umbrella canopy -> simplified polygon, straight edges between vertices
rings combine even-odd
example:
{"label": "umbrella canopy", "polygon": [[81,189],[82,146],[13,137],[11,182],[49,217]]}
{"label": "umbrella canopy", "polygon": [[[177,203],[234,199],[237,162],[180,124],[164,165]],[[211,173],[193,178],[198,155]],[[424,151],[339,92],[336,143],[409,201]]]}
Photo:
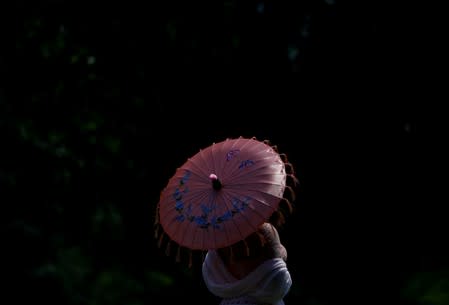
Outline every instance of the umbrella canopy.
{"label": "umbrella canopy", "polygon": [[287,201],[290,209],[290,202],[283,194],[288,187],[287,178],[294,175],[291,164],[287,162],[285,156],[278,153],[276,147],[269,145],[267,141],[260,141],[254,138],[245,138],[241,137],[236,139],[227,139],[201,150],[182,165],[169,180],[167,186],[162,190],[157,208],[157,223],[162,229],[163,233],[180,246],[193,250],[206,250],[226,247],[244,239],[253,233],[277,211],[282,201]]}

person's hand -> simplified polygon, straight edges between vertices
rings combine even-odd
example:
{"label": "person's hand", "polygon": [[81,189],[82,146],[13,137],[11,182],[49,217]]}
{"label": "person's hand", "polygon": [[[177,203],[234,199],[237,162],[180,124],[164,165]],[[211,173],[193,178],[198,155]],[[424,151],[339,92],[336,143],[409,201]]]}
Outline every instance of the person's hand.
{"label": "person's hand", "polygon": [[287,259],[287,251],[285,247],[281,243],[279,235],[277,230],[271,223],[265,223],[259,228],[258,233],[261,234],[265,243],[264,248],[267,252],[267,256],[270,258],[282,258],[285,262]]}

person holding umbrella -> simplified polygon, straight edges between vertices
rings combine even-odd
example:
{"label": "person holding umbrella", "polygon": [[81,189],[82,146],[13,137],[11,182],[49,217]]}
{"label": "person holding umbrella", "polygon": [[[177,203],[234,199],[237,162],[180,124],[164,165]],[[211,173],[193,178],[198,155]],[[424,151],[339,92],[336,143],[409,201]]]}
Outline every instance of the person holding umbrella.
{"label": "person holding umbrella", "polygon": [[213,294],[222,298],[221,305],[244,304],[263,304],[282,305],[284,296],[288,293],[292,282],[286,263],[287,251],[281,243],[277,229],[285,220],[285,208],[291,213],[295,193],[293,187],[297,181],[291,164],[283,154],[279,154],[276,146],[271,146],[268,141],[260,141],[255,138],[227,139],[201,150],[177,170],[161,193],[156,215],[156,235],[161,246],[163,238],[167,237],[166,254],[170,254],[172,244],[177,245],[177,260],[180,260],[181,249],[187,249],[190,254],[190,266],[192,251],[206,252],[202,265],[202,274],[207,287]]}

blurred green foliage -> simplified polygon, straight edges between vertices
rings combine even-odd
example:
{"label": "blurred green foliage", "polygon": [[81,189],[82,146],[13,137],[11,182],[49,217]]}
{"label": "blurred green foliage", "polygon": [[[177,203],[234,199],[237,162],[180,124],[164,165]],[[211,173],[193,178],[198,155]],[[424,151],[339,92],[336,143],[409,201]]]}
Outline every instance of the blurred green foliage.
{"label": "blurred green foliage", "polygon": [[437,271],[419,272],[409,278],[402,292],[403,298],[410,300],[415,300],[419,304],[424,304],[442,305],[449,304],[449,270],[443,269]]}

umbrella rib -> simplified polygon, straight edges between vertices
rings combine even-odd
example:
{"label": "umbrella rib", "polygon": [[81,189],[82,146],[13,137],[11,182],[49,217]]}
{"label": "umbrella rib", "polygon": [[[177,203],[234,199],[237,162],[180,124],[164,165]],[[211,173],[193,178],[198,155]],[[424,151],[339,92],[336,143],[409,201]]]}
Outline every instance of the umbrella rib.
{"label": "umbrella rib", "polygon": [[[211,152],[210,153],[211,157],[212,169],[211,173],[208,174],[214,173],[212,174],[217,174],[217,170],[215,160],[215,156],[214,151],[216,147],[216,146],[215,142],[210,148]],[[221,179],[221,177],[218,178]]]}
{"label": "umbrella rib", "polygon": [[[270,164],[268,165],[264,165],[259,167],[255,167],[253,166],[246,169],[248,170],[242,171],[240,168],[236,167],[232,172],[230,175],[232,175],[232,179],[234,179],[247,175],[253,175],[251,176],[256,177],[259,175],[269,175],[273,173],[267,172],[258,173],[260,172],[270,168],[274,164]],[[281,163],[279,163],[279,173],[283,172],[284,165]],[[258,161],[256,161],[256,164],[258,164]]]}
{"label": "umbrella rib", "polygon": [[269,180],[267,179],[258,181],[254,181],[244,182],[244,179],[236,181],[236,182],[231,184],[231,185],[236,187],[240,186],[240,187],[244,186],[245,187],[257,185],[260,186],[283,186],[286,184],[286,180],[285,177],[280,177],[280,179],[275,179]]}
{"label": "umbrella rib", "polygon": [[238,190],[236,191],[242,190],[242,185],[244,185],[245,189],[245,191],[255,191],[266,194],[273,195],[272,193],[267,191],[261,190],[262,186],[266,185],[267,186],[275,186],[279,187],[283,190],[285,187],[285,183],[257,182],[252,182],[250,183],[244,183],[246,184],[238,183],[228,184],[227,183],[226,188],[232,190]]}

